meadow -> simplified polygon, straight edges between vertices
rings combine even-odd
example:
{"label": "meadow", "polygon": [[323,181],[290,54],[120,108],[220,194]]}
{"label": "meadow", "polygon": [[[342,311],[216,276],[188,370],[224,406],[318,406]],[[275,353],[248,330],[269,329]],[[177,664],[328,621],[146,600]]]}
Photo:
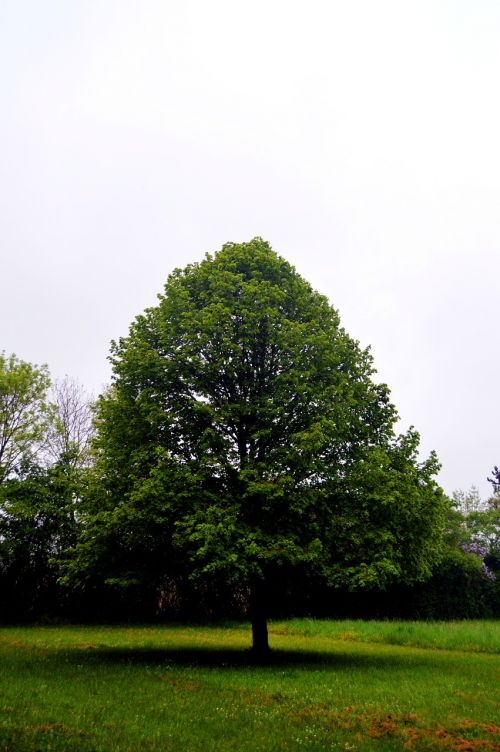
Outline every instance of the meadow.
{"label": "meadow", "polygon": [[267,666],[254,663],[249,653],[250,633],[246,624],[151,626],[78,626],[10,627],[0,629],[0,752],[139,752],[202,752],[304,750],[454,750],[458,752],[500,750],[500,621],[440,623],[297,620],[270,623],[271,658]]}

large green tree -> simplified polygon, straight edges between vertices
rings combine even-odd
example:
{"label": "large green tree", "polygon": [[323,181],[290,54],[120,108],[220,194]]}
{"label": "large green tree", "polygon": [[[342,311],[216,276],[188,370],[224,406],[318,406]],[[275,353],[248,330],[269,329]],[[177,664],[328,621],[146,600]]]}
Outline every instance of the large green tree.
{"label": "large green tree", "polygon": [[96,475],[83,538],[68,566],[68,578],[99,568],[110,582],[157,584],[159,589],[167,578],[187,576],[196,582],[227,583],[248,594],[256,652],[267,650],[266,583],[294,569],[354,588],[384,586],[394,580],[410,581],[428,576],[438,551],[443,512],[442,494],[432,478],[438,467],[434,454],[420,465],[417,460],[418,436],[414,431],[396,439],[392,430],[397,416],[385,385],[374,382],[372,357],[342,330],[336,310],[262,240],[257,238],[246,244],[227,244],[215,256],[171,273],[157,305],[136,318],[127,336],[112,345],[113,385],[97,404]]}

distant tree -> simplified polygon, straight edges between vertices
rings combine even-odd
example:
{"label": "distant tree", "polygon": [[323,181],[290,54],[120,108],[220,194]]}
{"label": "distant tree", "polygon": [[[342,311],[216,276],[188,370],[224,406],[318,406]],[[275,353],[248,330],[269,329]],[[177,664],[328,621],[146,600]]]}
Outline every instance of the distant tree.
{"label": "distant tree", "polygon": [[61,589],[57,584],[58,571],[57,560],[63,550],[75,544],[78,525],[78,508],[90,458],[91,417],[89,401],[77,383],[68,378],[54,384],[51,389],[47,367],[37,368],[12,357],[3,359],[0,375],[2,421],[1,430],[2,441],[0,497],[0,591],[2,595],[4,617],[18,618],[31,616],[57,608],[57,599],[63,598]]}
{"label": "distant tree", "polygon": [[492,472],[492,478],[488,478],[488,480],[493,486],[493,494],[488,500],[488,507],[493,510],[500,512],[500,469],[495,465]]}
{"label": "distant tree", "polygon": [[496,493],[500,491],[500,469],[496,466],[495,465],[492,471],[492,478],[488,478],[487,480],[491,483],[492,483],[495,494]]}
{"label": "distant tree", "polygon": [[475,512],[483,510],[485,506],[485,502],[481,499],[478,488],[476,486],[472,486],[467,492],[460,490],[455,490],[453,493],[453,506],[462,516],[466,516],[473,512]]}
{"label": "distant tree", "polygon": [[293,569],[353,588],[383,586],[395,580],[410,581],[428,576],[439,553],[444,511],[443,495],[433,479],[439,466],[434,454],[421,464],[418,460],[418,435],[413,431],[396,439],[392,430],[396,416],[386,385],[374,383],[372,357],[341,329],[337,311],[259,238],[245,244],[228,244],[217,254],[170,275],[158,305],[135,319],[128,336],[112,346],[113,386],[97,403],[96,471],[85,517],[84,536],[67,564],[66,580],[79,581],[83,572],[102,572],[109,582],[126,584],[156,583],[159,590],[167,577],[189,577],[193,582],[227,583],[249,595],[254,650],[261,655],[268,649],[266,614],[266,585]]}
{"label": "distant tree", "polygon": [[500,509],[491,506],[481,511],[470,512],[465,522],[465,526],[470,536],[472,542],[484,548],[486,553],[494,556],[500,560]]}
{"label": "distant tree", "polygon": [[87,465],[90,461],[91,455],[91,439],[93,434],[92,421],[92,401],[83,388],[75,379],[66,376],[64,379],[54,382],[50,391],[50,397],[53,409],[53,414],[51,422],[48,427],[46,442],[46,453],[50,464],[60,462],[63,457],[74,467]]}
{"label": "distant tree", "polygon": [[483,571],[486,576],[490,577],[500,569],[500,507],[498,503],[498,490],[487,500],[482,500],[477,488],[473,486],[467,493],[456,491],[453,496],[453,505],[458,514],[459,535],[456,542],[463,553],[472,553],[483,561]]}
{"label": "distant tree", "polygon": [[482,500],[477,489],[473,486],[468,493],[458,492],[454,494],[455,504],[462,516],[462,527],[465,534],[462,539],[462,543],[470,543],[484,549],[487,556],[498,561],[497,568],[500,563],[500,486],[497,481],[500,476],[500,472],[496,466],[493,471],[493,479],[487,478],[494,486],[494,494],[486,500]]}
{"label": "distant tree", "polygon": [[14,355],[7,356],[0,352],[0,484],[7,479],[19,463],[33,460],[42,448],[50,422],[52,413],[47,397],[50,380],[47,366],[36,366],[20,360]]}

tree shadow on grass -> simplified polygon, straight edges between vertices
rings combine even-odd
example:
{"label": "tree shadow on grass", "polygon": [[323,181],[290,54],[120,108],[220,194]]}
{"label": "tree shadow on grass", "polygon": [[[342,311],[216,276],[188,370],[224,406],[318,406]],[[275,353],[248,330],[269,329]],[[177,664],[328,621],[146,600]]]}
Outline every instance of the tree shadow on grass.
{"label": "tree shadow on grass", "polygon": [[[254,655],[251,650],[207,647],[153,649],[147,648],[124,648],[91,647],[64,651],[64,660],[80,664],[129,664],[180,667],[196,667],[226,669],[241,668],[267,668],[271,669],[306,668],[339,671],[349,671],[355,669],[407,669],[419,666],[432,666],[435,662],[435,657],[408,655],[401,656],[386,654],[359,654],[336,652],[273,649],[264,657]],[[59,654],[53,653],[54,658]]]}

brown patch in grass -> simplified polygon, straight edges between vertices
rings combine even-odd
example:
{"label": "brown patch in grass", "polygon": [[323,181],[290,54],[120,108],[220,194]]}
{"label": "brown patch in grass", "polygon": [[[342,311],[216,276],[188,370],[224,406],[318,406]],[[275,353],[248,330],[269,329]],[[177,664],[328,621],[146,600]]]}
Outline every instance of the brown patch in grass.
{"label": "brown patch in grass", "polygon": [[59,721],[54,723],[39,724],[35,725],[31,724],[24,728],[32,734],[49,734],[56,733],[65,736],[75,736],[82,737],[89,736],[89,732],[83,729],[75,729],[67,726]]}
{"label": "brown patch in grass", "polygon": [[368,737],[374,740],[389,737],[400,740],[403,749],[418,749],[441,750],[449,752],[500,752],[500,727],[494,723],[481,723],[466,719],[452,727],[434,726],[426,726],[415,713],[396,715],[388,714],[381,716],[368,713],[355,713],[353,708],[349,706],[342,709],[337,709],[322,703],[317,703],[289,713],[290,718],[297,722],[307,722],[323,726],[328,726],[356,733],[360,739]]}
{"label": "brown patch in grass", "polygon": [[1,637],[0,639],[2,643],[3,643],[11,647],[20,648],[25,647],[25,644],[20,641],[21,640],[7,638],[5,637]]}
{"label": "brown patch in grass", "polygon": [[[500,743],[494,739],[480,738],[469,739],[460,735],[453,729],[448,729],[441,727],[436,728],[426,728],[422,729],[420,734],[414,741],[428,740],[436,749],[449,750],[453,752],[477,752],[481,750],[489,752],[498,752],[500,749]],[[479,727],[488,725],[486,724],[472,724],[470,728],[475,730]]]}
{"label": "brown patch in grass", "polygon": [[383,718],[373,718],[367,733],[372,738],[378,738],[384,736],[392,736],[396,734],[398,730],[398,724],[393,720],[390,714]]}
{"label": "brown patch in grass", "polygon": [[358,636],[355,632],[351,631],[344,631],[339,634],[335,639],[337,639],[343,641],[354,641],[358,640]]}
{"label": "brown patch in grass", "polygon": [[273,635],[286,635],[288,634],[288,630],[286,626],[282,625],[273,625],[273,626],[269,628],[269,633]]}
{"label": "brown patch in grass", "polygon": [[169,676],[161,675],[163,676],[158,677],[160,681],[164,681],[177,689],[188,691],[190,692],[199,690],[201,686],[200,682],[196,680],[188,680],[181,678],[173,678]]}

